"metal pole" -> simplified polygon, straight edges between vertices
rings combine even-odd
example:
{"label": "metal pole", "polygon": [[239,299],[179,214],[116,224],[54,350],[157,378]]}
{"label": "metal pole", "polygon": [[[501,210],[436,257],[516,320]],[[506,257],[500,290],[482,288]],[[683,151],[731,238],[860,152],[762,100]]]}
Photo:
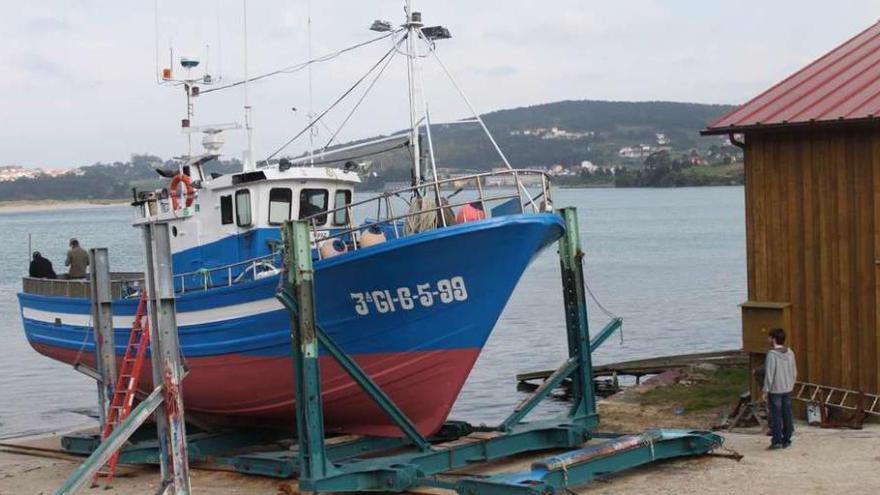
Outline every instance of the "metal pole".
{"label": "metal pole", "polygon": [[[156,306],[154,302],[156,284],[154,266],[153,232],[150,223],[142,227],[145,247],[145,269],[144,274],[145,286],[148,296],[148,311],[150,323],[150,354],[152,381],[154,387],[160,386],[163,382],[162,370],[158,356],[161,356],[159,328],[155,323],[157,319]],[[154,415],[157,432],[157,439],[159,447],[159,459],[161,482],[163,486],[171,482],[171,465],[169,461],[168,426],[165,415],[157,411]]]}
{"label": "metal pole", "polygon": [[422,26],[420,17],[416,18],[412,9],[412,0],[406,0],[406,22],[405,26],[407,30],[406,43],[408,91],[410,114],[410,147],[412,154],[413,176],[413,185],[417,187],[420,183],[421,173],[419,133],[418,129],[419,125],[417,113],[417,106],[418,90],[417,86],[418,58],[416,52],[416,39]]}
{"label": "metal pole", "polygon": [[249,93],[248,88],[249,84],[248,65],[248,35],[247,30],[248,26],[247,11],[247,0],[242,0],[242,7],[243,45],[243,68],[244,76],[243,80],[244,100],[244,113],[245,127],[247,139],[247,150],[244,157],[243,164],[243,171],[255,170],[253,136],[252,113],[252,108],[249,102]]}
{"label": "metal pole", "polygon": [[572,392],[573,404],[569,414],[576,417],[596,414],[595,401],[592,386],[593,379],[589,336],[588,316],[585,296],[583,266],[583,253],[581,249],[576,208],[569,207],[558,210],[566,225],[564,236],[559,240],[559,251],[563,288],[563,297],[568,338],[569,356],[577,361],[577,368],[572,374],[573,383]]}
{"label": "metal pole", "polygon": [[101,443],[83,463],[65,482],[56,492],[56,495],[66,495],[76,493],[92,480],[97,473],[110,459],[115,452],[122,448],[131,436],[150,416],[163,401],[161,389],[157,388],[148,397],[143,400],[119,426],[115,428],[108,438]]}
{"label": "metal pole", "polygon": [[[489,130],[482,118],[476,110],[463,90],[459,85],[457,81],[439,57],[433,45],[428,43],[429,50],[454,87],[458,92],[471,112],[482,128],[496,151],[502,159],[505,165],[509,170],[513,170],[512,166]],[[535,205],[534,200],[528,191],[524,189],[523,191],[531,204]]]}
{"label": "metal pole", "polygon": [[287,291],[295,295],[299,311],[291,313],[291,350],[294,373],[296,423],[300,466],[300,481],[306,483],[326,477],[331,467],[325,451],[318,345],[314,296],[312,258],[308,224],[302,221],[284,223],[285,262],[287,271]]}
{"label": "metal pole", "polygon": [[186,495],[190,493],[190,484],[183,402],[181,382],[183,377],[183,372],[176,319],[176,309],[169,227],[168,223],[151,223],[148,228],[151,232],[152,264],[147,268],[151,271],[154,290],[149,293],[152,303],[152,312],[157,317],[151,321],[151,329],[158,338],[158,354],[152,354],[151,359],[155,378],[158,367],[164,396],[164,413],[167,429],[167,448],[166,455],[170,454],[171,478],[175,494]]}
{"label": "metal pole", "polygon": [[100,380],[98,384],[99,410],[100,425],[103,431],[106,422],[108,404],[113,395],[114,388],[116,383],[116,370],[114,332],[112,313],[111,281],[107,248],[91,248],[89,252],[90,276],[90,298],[95,346],[96,369],[100,375]]}
{"label": "metal pole", "polygon": [[430,127],[430,116],[427,103],[425,103],[425,109],[426,131],[428,146],[433,178],[433,183],[437,210],[441,220],[440,224],[445,228],[447,225],[441,196],[436,167],[435,158]]}

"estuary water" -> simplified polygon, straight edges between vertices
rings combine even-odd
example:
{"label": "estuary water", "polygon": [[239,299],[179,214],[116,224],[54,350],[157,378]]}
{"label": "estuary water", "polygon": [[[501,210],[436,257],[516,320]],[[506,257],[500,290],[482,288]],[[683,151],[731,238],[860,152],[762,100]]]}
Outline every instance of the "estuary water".
{"label": "estuary water", "polygon": [[[741,187],[665,189],[561,189],[554,192],[554,205],[578,207],[587,282],[605,309],[624,318],[623,334],[607,341],[594,355],[594,364],[671,354],[729,349],[740,347],[739,304],[746,299],[746,278],[743,191]],[[62,207],[52,211],[0,213],[0,231],[4,238],[0,248],[0,439],[28,434],[64,430],[93,423],[96,412],[96,384],[63,364],[44,358],[31,349],[24,338],[16,296],[28,264],[28,233],[32,236],[33,247],[52,260],[58,272],[62,272],[67,239],[77,237],[84,247],[108,246],[113,271],[142,270],[143,251],[139,231],[131,227],[130,207],[124,205],[96,208],[74,209]],[[548,249],[533,262],[515,291],[454,408],[452,418],[478,423],[499,421],[523,396],[516,391],[515,373],[556,367],[567,355],[558,258],[555,249]],[[600,307],[590,300],[590,325],[596,332],[609,320]],[[536,414],[551,414],[564,406],[550,403]]]}

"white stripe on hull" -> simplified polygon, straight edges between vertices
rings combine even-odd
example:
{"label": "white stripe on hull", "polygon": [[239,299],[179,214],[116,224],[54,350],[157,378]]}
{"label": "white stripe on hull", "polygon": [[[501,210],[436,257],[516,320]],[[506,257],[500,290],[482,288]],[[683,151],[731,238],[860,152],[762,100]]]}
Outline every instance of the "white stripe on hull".
{"label": "white stripe on hull", "polygon": [[[204,310],[177,313],[177,322],[180,327],[201,325],[262,314],[282,309],[283,305],[276,299],[271,298],[261,300],[225,306]],[[24,307],[22,311],[23,318],[40,322],[54,324],[58,318],[61,324],[74,326],[91,327],[91,317],[87,314],[77,314],[59,313]],[[134,315],[114,315],[114,327],[118,329],[127,329],[130,325],[129,319],[133,320]],[[119,326],[120,322],[124,326]]]}

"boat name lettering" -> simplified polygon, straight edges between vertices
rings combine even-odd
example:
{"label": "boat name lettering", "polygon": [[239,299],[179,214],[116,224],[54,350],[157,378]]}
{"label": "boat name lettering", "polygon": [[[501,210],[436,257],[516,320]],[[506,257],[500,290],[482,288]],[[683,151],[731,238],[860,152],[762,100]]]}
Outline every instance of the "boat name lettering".
{"label": "boat name lettering", "polygon": [[363,316],[370,314],[371,310],[384,314],[400,310],[407,311],[419,307],[430,307],[436,304],[449,304],[456,301],[465,301],[468,297],[465,281],[460,275],[451,278],[438,280],[435,285],[428,283],[417,284],[414,290],[406,286],[393,289],[379,289],[362,292],[354,292],[350,294],[356,313]]}

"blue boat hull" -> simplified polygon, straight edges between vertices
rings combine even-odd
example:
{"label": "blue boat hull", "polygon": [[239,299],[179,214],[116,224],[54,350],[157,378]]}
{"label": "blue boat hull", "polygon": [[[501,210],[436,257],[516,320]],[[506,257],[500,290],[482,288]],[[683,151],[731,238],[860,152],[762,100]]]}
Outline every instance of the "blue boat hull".
{"label": "blue boat hull", "polygon": [[[512,292],[529,262],[543,249],[561,236],[564,226],[556,214],[502,216],[414,235],[316,262],[315,289],[319,324],[344,350],[355,358],[427,435],[441,426]],[[289,424],[292,418],[293,392],[290,352],[289,315],[274,298],[279,281],[277,276],[204,291],[188,291],[177,298],[179,334],[182,351],[190,371],[183,386],[187,410],[224,418],[238,417]],[[83,299],[38,296],[23,293],[19,296],[27,339],[37,351],[64,362],[93,363],[94,346],[88,321],[89,303]],[[327,356],[321,356],[325,419],[329,428],[347,432],[385,435],[398,433],[383,414]],[[118,356],[122,354],[136,306],[136,300],[113,301]],[[149,369],[143,373],[143,389],[150,388]]]}

